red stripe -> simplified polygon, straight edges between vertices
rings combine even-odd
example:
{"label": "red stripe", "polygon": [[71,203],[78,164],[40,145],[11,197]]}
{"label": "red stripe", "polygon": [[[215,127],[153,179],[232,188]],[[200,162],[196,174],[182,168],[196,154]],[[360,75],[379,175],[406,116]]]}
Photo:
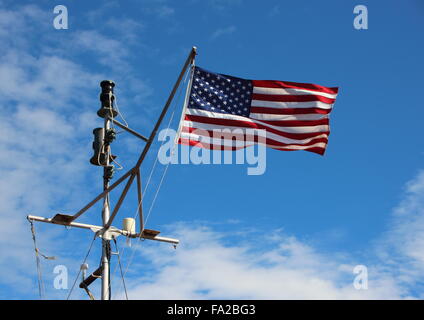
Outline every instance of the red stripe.
{"label": "red stripe", "polygon": [[292,139],[296,139],[300,140],[314,137],[321,134],[325,134],[329,135],[331,133],[328,131],[321,132],[303,133],[293,133],[283,132],[279,130],[260,124],[247,121],[227,119],[222,119],[206,117],[190,115],[185,114],[185,120],[202,123],[213,124],[231,127],[251,128],[260,129],[264,129],[275,134]]}
{"label": "red stripe", "polygon": [[338,92],[338,88],[336,87],[327,87],[314,84],[304,83],[290,82],[286,81],[266,80],[252,80],[254,87],[281,88],[305,89],[320,92],[332,94],[337,94]]}
{"label": "red stripe", "polygon": [[244,148],[246,147],[240,147],[228,146],[212,144],[207,143],[188,139],[184,138],[180,138],[178,141],[179,144],[194,146],[207,149],[214,150],[223,150],[234,151],[239,150]]}
{"label": "red stripe", "polygon": [[259,107],[251,107],[250,112],[253,113],[274,114],[292,115],[295,114],[329,114],[331,111],[331,109],[311,108],[281,108]]}
{"label": "red stripe", "polygon": [[[201,142],[188,139],[180,138],[178,141],[179,144],[199,147],[202,148],[213,150],[223,150],[234,151],[239,150],[244,148],[246,147],[234,147],[204,143]],[[324,155],[325,151],[325,148],[313,147],[309,148],[303,149],[300,150],[316,153],[322,155]],[[297,149],[289,149],[282,147],[281,148],[277,147],[271,147],[271,148],[282,151],[301,151]]]}
{"label": "red stripe", "polygon": [[[242,141],[253,142],[258,143],[260,138],[259,136],[245,133],[228,133],[222,132],[218,134],[212,130],[208,130],[191,127],[183,127],[182,132],[192,133],[194,134],[211,138],[231,140],[237,140]],[[264,137],[260,137],[265,140],[266,145],[271,145],[283,147],[290,145],[297,146],[305,146],[312,145],[316,143],[328,143],[328,138],[317,138],[303,144],[297,143],[284,143],[270,138]]]}
{"label": "red stripe", "polygon": [[324,103],[331,104],[335,103],[335,99],[333,99],[317,95],[277,95],[259,94],[255,93],[253,94],[252,95],[252,100],[272,101],[285,102],[303,102],[320,101]]}
{"label": "red stripe", "polygon": [[261,122],[276,126],[289,127],[297,127],[310,126],[325,125],[329,125],[329,120],[330,119],[326,118],[325,119],[313,120],[260,120]]}

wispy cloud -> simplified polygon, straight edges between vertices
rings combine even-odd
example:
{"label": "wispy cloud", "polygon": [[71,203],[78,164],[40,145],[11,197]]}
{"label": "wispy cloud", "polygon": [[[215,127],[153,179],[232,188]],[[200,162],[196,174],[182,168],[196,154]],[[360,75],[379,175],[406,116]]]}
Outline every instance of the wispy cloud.
{"label": "wispy cloud", "polygon": [[[34,6],[17,6],[13,8],[0,7],[0,40],[4,45],[0,47],[2,58],[0,62],[0,89],[1,99],[0,153],[0,199],[2,203],[0,211],[0,270],[1,298],[13,298],[17,293],[20,297],[33,298],[36,294],[34,251],[28,224],[24,217],[28,214],[51,216],[59,211],[72,213],[97,190],[94,181],[95,171],[89,169],[91,131],[98,120],[91,116],[99,105],[97,94],[93,95],[93,88],[98,93],[100,80],[106,78],[99,69],[75,60],[75,56],[82,57],[87,51],[98,56],[101,63],[112,62],[126,71],[122,77],[119,69],[111,70],[119,79],[133,79],[126,92],[131,96],[149,94],[149,87],[132,73],[126,60],[131,55],[125,38],[114,39],[91,29],[77,31],[81,37],[72,43],[72,33],[63,33],[71,42],[51,41],[57,34],[51,24],[51,13]],[[57,233],[63,233],[63,229],[51,228],[49,233],[38,234],[39,247],[47,253],[62,253],[60,248],[66,246],[66,233],[55,239]],[[73,256],[56,262],[78,267]],[[125,21],[126,26],[131,25],[134,31],[140,26]],[[80,248],[79,239],[74,241],[75,248]],[[73,47],[69,43],[79,44]]]}
{"label": "wispy cloud", "polygon": [[[375,267],[369,265],[369,290],[356,290],[353,286],[354,277],[353,268],[358,262],[351,257],[347,259],[340,256],[320,253],[313,247],[291,236],[278,232],[269,237],[261,237],[262,233],[254,233],[238,234],[237,238],[228,233],[220,232],[204,226],[190,228],[184,223],[175,228],[177,237],[182,241],[181,245],[176,251],[166,246],[142,245],[142,250],[136,254],[143,254],[143,260],[147,259],[150,268],[138,265],[133,267],[143,269],[143,277],[131,275],[127,280],[130,286],[129,296],[133,299],[395,299],[407,296],[405,291],[390,274],[386,274]],[[258,241],[252,241],[257,236]]]}
{"label": "wispy cloud", "polygon": [[236,30],[236,27],[234,26],[229,26],[227,27],[218,29],[213,32],[211,36],[211,39],[215,39],[222,36],[227,35],[233,34]]}
{"label": "wispy cloud", "polygon": [[[422,299],[424,290],[421,285],[424,280],[424,257],[422,248],[424,247],[424,171],[420,171],[413,179],[406,183],[404,194],[398,206],[394,209],[387,232],[379,236],[360,256],[345,252],[321,252],[310,243],[304,242],[279,230],[263,232],[259,230],[246,232],[238,232],[237,237],[231,234],[215,230],[204,223],[195,227],[182,224],[172,228],[181,242],[181,246],[175,252],[167,247],[144,244],[139,252],[152,268],[141,277],[130,273],[130,283],[137,284],[130,286],[130,297],[136,299],[304,299]],[[359,263],[368,267],[368,290],[356,290],[353,286],[353,267]],[[136,266],[145,270],[146,266]]]}

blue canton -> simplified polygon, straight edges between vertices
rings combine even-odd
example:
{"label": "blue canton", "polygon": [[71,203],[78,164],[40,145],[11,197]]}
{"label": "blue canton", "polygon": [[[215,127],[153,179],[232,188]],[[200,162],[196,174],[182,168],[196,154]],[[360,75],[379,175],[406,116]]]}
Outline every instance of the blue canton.
{"label": "blue canton", "polygon": [[189,99],[188,108],[197,109],[208,111],[249,117],[250,111],[252,92],[252,81],[225,75],[213,73],[195,66],[192,85]]}

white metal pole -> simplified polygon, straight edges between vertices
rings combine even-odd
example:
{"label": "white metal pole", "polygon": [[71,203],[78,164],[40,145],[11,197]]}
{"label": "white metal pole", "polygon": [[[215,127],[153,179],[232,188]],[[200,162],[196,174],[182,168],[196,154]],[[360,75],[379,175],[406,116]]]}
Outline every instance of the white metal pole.
{"label": "white metal pole", "polygon": [[[155,234],[146,234],[147,229],[144,229],[144,233],[140,235],[139,233],[130,233],[124,230],[112,227],[112,228],[108,229],[112,231],[127,237],[134,238],[141,238],[149,240],[152,240],[169,243],[176,245],[179,244],[179,240],[174,238],[162,237]],[[104,228],[101,226],[94,225],[75,222],[65,223],[59,223],[55,222],[52,218],[47,218],[38,216],[28,215],[27,217],[29,220],[47,223],[53,224],[86,229],[97,232]]]}
{"label": "white metal pole", "polygon": [[[110,293],[109,271],[110,265],[110,241],[103,238],[102,241],[102,274],[101,297],[102,300],[110,300]],[[109,193],[107,193],[104,198],[103,206],[102,215],[103,226],[105,226],[109,220],[110,215],[109,200]],[[105,159],[104,176],[104,191],[109,187],[109,180],[108,175],[107,168],[109,164],[109,151],[110,149],[108,144],[105,151]],[[105,137],[107,132],[110,128],[110,122],[109,117],[104,117],[104,127]]]}
{"label": "white metal pole", "polygon": [[190,92],[192,84],[194,73],[195,61],[195,57],[193,57],[192,64],[190,67],[189,82],[187,86],[186,91],[183,107],[178,129],[176,135],[175,139],[174,144],[178,144],[178,142],[181,132],[186,110],[188,105],[189,97]]}

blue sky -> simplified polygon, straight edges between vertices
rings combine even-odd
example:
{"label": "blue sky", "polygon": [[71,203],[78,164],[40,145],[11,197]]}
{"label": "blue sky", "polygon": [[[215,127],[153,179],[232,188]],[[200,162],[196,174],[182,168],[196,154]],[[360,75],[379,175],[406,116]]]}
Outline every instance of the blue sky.
{"label": "blue sky", "polygon": [[[303,151],[285,152],[267,149],[266,173],[260,176],[246,175],[247,165],[170,165],[146,228],[161,230],[164,235],[178,237],[182,242],[177,251],[165,244],[143,242],[130,248],[120,238],[124,265],[132,261],[127,277],[131,298],[342,298],[423,298],[424,190],[422,125],[424,116],[421,98],[424,14],[422,1],[298,1],[196,0],[175,2],[166,0],[126,1],[4,1],[0,3],[0,37],[2,44],[0,66],[1,117],[0,232],[0,299],[34,299],[38,297],[34,258],[29,230],[25,217],[28,213],[49,217],[58,212],[75,213],[101,190],[101,169],[90,165],[92,129],[103,124],[95,113],[99,107],[99,82],[104,79],[115,80],[119,108],[131,127],[145,135],[149,134],[185,59],[193,44],[198,48],[197,65],[210,70],[250,79],[273,79],[338,86],[339,94],[331,116],[331,134],[325,157]],[[59,258],[55,261],[42,261],[47,299],[64,299],[70,291],[53,289],[54,267],[59,264],[68,267],[70,287],[93,235],[88,231],[36,224],[41,251]],[[144,144],[123,132],[111,147],[126,170],[135,163]],[[352,268],[359,264],[368,266],[369,290],[354,290]],[[53,8],[59,4],[66,5],[69,16],[69,30],[53,29]],[[368,30],[355,30],[353,9],[358,3],[368,7]],[[146,194],[145,207],[148,211],[165,166],[158,163]],[[166,127],[172,115],[171,128],[177,128],[184,94],[182,87],[162,127]],[[136,213],[136,197],[133,189],[116,221]],[[142,169],[145,185],[160,144],[157,139]],[[89,223],[100,223],[100,209],[97,205],[80,220]],[[89,259],[90,269],[97,268],[99,253],[99,240]],[[117,298],[122,298],[118,272],[113,279]],[[71,298],[87,298],[76,288]]]}

